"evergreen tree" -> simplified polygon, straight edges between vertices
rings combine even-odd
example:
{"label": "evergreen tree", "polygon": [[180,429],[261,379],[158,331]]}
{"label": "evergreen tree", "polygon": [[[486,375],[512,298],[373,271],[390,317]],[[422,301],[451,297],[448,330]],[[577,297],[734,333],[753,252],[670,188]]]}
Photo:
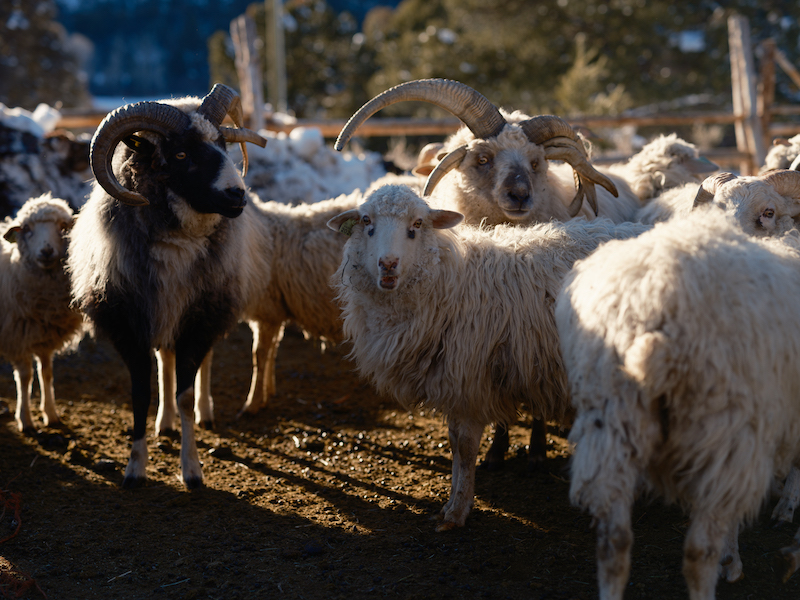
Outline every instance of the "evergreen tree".
{"label": "evergreen tree", "polygon": [[57,9],[54,0],[5,0],[0,6],[0,102],[13,107],[17,106],[32,110],[41,102],[68,107],[80,105],[86,102],[88,95],[86,75],[80,64],[80,52],[86,42],[69,36],[63,26],[56,21]]}

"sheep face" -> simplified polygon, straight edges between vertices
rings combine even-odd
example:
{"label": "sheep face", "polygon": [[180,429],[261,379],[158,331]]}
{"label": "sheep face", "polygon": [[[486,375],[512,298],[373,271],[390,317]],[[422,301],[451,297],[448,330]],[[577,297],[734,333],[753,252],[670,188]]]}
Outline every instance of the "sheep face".
{"label": "sheep face", "polygon": [[733,216],[747,234],[761,237],[781,234],[796,226],[795,220],[800,216],[800,198],[783,195],[768,182],[756,177],[738,177],[718,186],[712,202]]}
{"label": "sheep face", "polygon": [[514,222],[548,220],[554,208],[546,205],[547,199],[554,196],[548,193],[547,173],[548,165],[543,148],[530,142],[522,131],[512,125],[508,125],[497,137],[484,140],[478,139],[472,140],[467,146],[467,153],[458,168],[458,191],[455,196],[457,208],[464,213],[482,215],[491,224]]}
{"label": "sheep face", "polygon": [[427,251],[424,228],[445,229],[453,227],[463,221],[463,215],[454,211],[432,209],[407,186],[388,185],[379,188],[368,197],[367,201],[356,209],[345,212],[327,222],[330,228],[352,236],[350,243],[356,245],[359,261],[378,290],[388,293],[401,288],[413,266],[420,262],[419,255]]}
{"label": "sheep face", "polygon": [[37,267],[46,271],[54,270],[59,267],[66,254],[67,244],[65,233],[72,227],[72,219],[68,214],[62,215],[52,215],[40,220],[27,220],[19,224],[11,226],[4,234],[4,238],[11,243],[15,243],[22,258],[30,267]]}
{"label": "sheep face", "polygon": [[[195,211],[205,214],[217,214],[232,218],[240,215],[245,205],[245,186],[241,176],[225,150],[225,142],[216,131],[201,131],[194,127],[184,133],[163,137],[152,135],[147,137],[133,136],[128,140],[129,152],[127,163],[130,168],[133,181],[138,179],[151,181],[155,179],[163,181],[166,188],[187,202]],[[136,190],[134,183],[128,186]],[[145,172],[149,173],[149,177],[144,177]]]}

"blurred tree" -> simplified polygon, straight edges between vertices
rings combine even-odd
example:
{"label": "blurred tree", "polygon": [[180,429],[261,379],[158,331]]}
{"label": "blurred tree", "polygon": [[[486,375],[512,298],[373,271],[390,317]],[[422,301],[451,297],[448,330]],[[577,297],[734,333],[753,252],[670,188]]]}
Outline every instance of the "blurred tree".
{"label": "blurred tree", "polygon": [[[335,13],[324,0],[291,0],[284,5],[284,24],[288,81],[288,101],[295,114],[300,117],[347,117],[369,98],[363,84],[370,76],[374,67],[373,57],[358,31],[358,24],[348,12]],[[235,81],[234,52],[228,33],[219,31],[209,41],[209,66],[212,79],[216,81]],[[248,6],[247,14],[255,20],[257,31],[263,36],[266,29],[265,4],[260,2]],[[266,44],[262,48],[262,64],[266,64]]]}
{"label": "blurred tree", "polygon": [[84,104],[88,98],[88,86],[86,73],[82,69],[82,61],[87,58],[88,40],[80,36],[69,36],[63,26],[56,21],[57,9],[54,0],[4,0],[0,5],[0,102],[13,107],[17,106],[32,110],[40,103],[70,107]]}

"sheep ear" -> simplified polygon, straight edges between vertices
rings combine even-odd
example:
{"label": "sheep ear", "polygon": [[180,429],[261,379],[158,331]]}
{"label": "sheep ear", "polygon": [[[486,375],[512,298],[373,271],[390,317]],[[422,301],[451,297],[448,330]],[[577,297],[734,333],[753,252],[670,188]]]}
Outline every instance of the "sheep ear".
{"label": "sheep ear", "polygon": [[703,174],[715,172],[720,168],[717,164],[704,157],[699,157],[695,158],[689,158],[684,163],[685,167],[693,174]]}
{"label": "sheep ear", "polygon": [[430,214],[431,226],[436,229],[446,229],[451,228],[461,223],[464,219],[464,215],[458,212],[446,210],[431,210]]}
{"label": "sheep ear", "polygon": [[359,220],[359,214],[357,209],[351,209],[340,214],[332,218],[327,222],[327,226],[331,229],[349,237],[351,235],[353,227]]}
{"label": "sheep ear", "polygon": [[17,235],[21,230],[21,226],[12,226],[6,231],[4,235],[4,239],[11,243],[17,243]]}

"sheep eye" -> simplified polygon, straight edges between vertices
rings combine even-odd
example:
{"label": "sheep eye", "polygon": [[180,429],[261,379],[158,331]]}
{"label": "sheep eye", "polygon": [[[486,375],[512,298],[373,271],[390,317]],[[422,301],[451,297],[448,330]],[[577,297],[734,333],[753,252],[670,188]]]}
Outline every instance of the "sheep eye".
{"label": "sheep eye", "polygon": [[176,158],[179,160],[184,160],[186,157],[187,156],[185,152],[182,151],[175,154],[175,158]]}
{"label": "sheep eye", "polygon": [[774,215],[774,210],[772,209],[766,209],[763,214],[764,217],[768,218],[772,218]]}
{"label": "sheep eye", "polygon": [[30,226],[26,224],[25,226],[24,224],[20,232],[24,235],[30,234],[31,230]]}
{"label": "sheep eye", "polygon": [[478,165],[485,165],[489,163],[489,160],[487,156],[483,155],[482,155],[477,158],[477,161]]}
{"label": "sheep eye", "polygon": [[531,163],[531,167],[534,171],[535,170],[538,168],[538,161],[532,161]]}
{"label": "sheep eye", "polygon": [[372,222],[371,221],[368,215],[364,215],[362,218],[362,222],[364,225],[368,225]]}
{"label": "sheep eye", "polygon": [[418,219],[414,222],[413,227],[417,229],[421,228],[422,224],[422,219]]}

